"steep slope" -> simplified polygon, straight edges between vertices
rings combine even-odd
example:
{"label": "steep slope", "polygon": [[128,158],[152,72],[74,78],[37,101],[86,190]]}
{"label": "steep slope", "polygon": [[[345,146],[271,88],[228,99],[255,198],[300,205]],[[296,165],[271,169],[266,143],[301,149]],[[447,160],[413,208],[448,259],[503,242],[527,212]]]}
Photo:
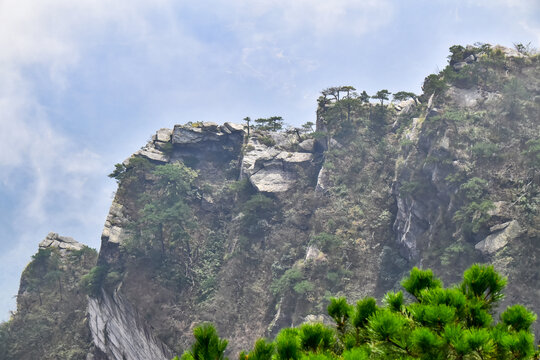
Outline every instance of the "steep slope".
{"label": "steep slope", "polygon": [[330,296],[346,296],[349,300],[381,295],[395,287],[412,266],[431,267],[449,285],[458,281],[464,269],[474,262],[491,263],[510,280],[505,303],[521,303],[540,313],[538,246],[540,242],[540,107],[539,56],[487,45],[476,47],[452,47],[448,68],[427,77],[420,97],[405,92],[400,103],[385,103],[385,92],[379,92],[379,104],[370,103],[366,93],[356,95],[349,86],[326,89],[318,100],[316,132],[285,131],[277,132],[250,128],[237,124],[192,123],[159,130],[149,143],[122,164],[117,164],[113,175],[120,184],[106,221],[97,265],[83,278],[83,287],[91,297],[77,304],[87,308],[89,339],[78,348],[91,351],[93,359],[163,359],[180,353],[190,345],[192,328],[203,321],[214,322],[222,336],[231,340],[228,350],[233,357],[242,349],[250,347],[259,336],[273,337],[283,326],[296,326],[308,319],[327,321],[326,308]]}
{"label": "steep slope", "polygon": [[539,131],[538,114],[538,57],[526,56],[501,48],[454,48],[450,66],[439,74],[427,77],[421,102],[409,100],[397,105],[374,105],[350,96],[340,99],[329,91],[319,100],[317,132],[311,135],[254,131],[247,137],[242,127],[230,124],[196,123],[159,131],[151,142],[133,158],[116,169],[120,185],[104,235],[100,259],[123,276],[117,287],[153,327],[158,337],[178,354],[188,345],[193,325],[210,320],[232,341],[230,351],[236,352],[261,336],[273,336],[280,327],[300,324],[308,317],[324,317],[327,297],[342,294],[352,299],[370,295],[378,296],[396,285],[405,272],[415,265],[435,268],[448,283],[455,282],[465,267],[476,261],[491,262],[510,279],[508,302],[521,302],[536,310],[540,309],[533,284],[537,284],[538,209],[537,144]]}
{"label": "steep slope", "polygon": [[39,244],[39,248],[32,261],[23,272],[17,297],[17,311],[8,322],[0,325],[0,358],[5,360],[34,359],[85,359],[91,348],[91,334],[86,321],[86,309],[88,302],[85,294],[79,291],[79,281],[96,263],[97,255],[96,251],[85,246],[68,237],[64,237],[52,232]]}

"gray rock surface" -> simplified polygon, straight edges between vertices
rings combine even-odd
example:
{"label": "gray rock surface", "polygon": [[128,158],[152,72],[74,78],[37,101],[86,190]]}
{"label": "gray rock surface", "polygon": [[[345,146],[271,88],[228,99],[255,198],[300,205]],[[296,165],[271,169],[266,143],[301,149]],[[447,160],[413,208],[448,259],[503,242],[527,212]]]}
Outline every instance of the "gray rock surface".
{"label": "gray rock surface", "polygon": [[101,236],[102,242],[109,242],[117,244],[121,244],[125,236],[123,227],[127,222],[123,214],[123,209],[122,205],[118,204],[117,202],[113,201],[110,208],[109,213],[105,222],[104,228]]}
{"label": "gray rock surface", "polygon": [[39,243],[39,248],[44,249],[53,247],[62,250],[80,250],[85,246],[70,237],[65,237],[51,231],[46,237],[46,238]]}
{"label": "gray rock surface", "polygon": [[456,104],[461,107],[470,108],[476,106],[480,102],[489,103],[499,98],[496,94],[488,92],[475,89],[462,89],[454,87],[450,87],[447,92],[447,94],[452,100]]}
{"label": "gray rock surface", "polygon": [[523,230],[519,224],[516,220],[512,220],[512,221],[502,224],[491,227],[492,234],[491,234],[481,241],[475,245],[475,248],[485,254],[491,255],[495,253],[499,250],[506,246],[509,242],[515,239],[522,234]]}
{"label": "gray rock surface", "polygon": [[116,292],[111,296],[102,291],[102,295],[99,299],[93,298],[89,298],[88,309],[88,322],[91,332],[94,346],[98,348],[102,353],[106,355],[108,360],[170,360],[173,356],[172,352],[160,341],[156,338],[140,318],[135,310],[127,300],[120,294]]}
{"label": "gray rock surface", "polygon": [[231,123],[229,122],[225,122],[223,126],[227,128],[232,132],[244,132],[244,125],[240,124]]}
{"label": "gray rock surface", "polygon": [[187,145],[197,144],[203,142],[216,142],[233,133],[239,133],[243,132],[243,126],[238,124],[226,123],[222,126],[212,122],[203,122],[200,126],[184,125],[175,125],[175,126],[172,132],[172,138],[171,142],[174,144]]}
{"label": "gray rock surface", "polygon": [[242,176],[247,177],[255,188],[259,191],[277,193],[289,190],[297,180],[299,175],[297,166],[304,167],[310,167],[314,156],[310,153],[283,151],[279,144],[283,145],[287,145],[291,138],[287,134],[275,133],[271,136],[276,142],[276,146],[268,146],[262,143],[253,136],[249,140],[242,161]]}
{"label": "gray rock surface", "polygon": [[301,151],[309,152],[313,152],[314,151],[315,143],[315,139],[308,139],[299,143],[298,146]]}
{"label": "gray rock surface", "polygon": [[163,128],[156,132],[155,139],[155,141],[162,142],[170,142],[171,140],[172,135],[172,131],[171,129]]}
{"label": "gray rock surface", "polygon": [[168,156],[161,151],[156,148],[155,147],[153,143],[149,143],[142,149],[141,149],[134,153],[134,156],[141,156],[149,159],[155,161],[163,163],[167,163],[169,160]]}
{"label": "gray rock surface", "polygon": [[315,191],[319,193],[323,193],[326,192],[331,185],[330,178],[330,174],[328,170],[323,166],[320,170],[318,175],[317,177],[317,181]]}
{"label": "gray rock surface", "polygon": [[402,101],[394,106],[397,112],[401,115],[407,114],[411,112],[416,106],[416,103],[414,99],[409,99]]}

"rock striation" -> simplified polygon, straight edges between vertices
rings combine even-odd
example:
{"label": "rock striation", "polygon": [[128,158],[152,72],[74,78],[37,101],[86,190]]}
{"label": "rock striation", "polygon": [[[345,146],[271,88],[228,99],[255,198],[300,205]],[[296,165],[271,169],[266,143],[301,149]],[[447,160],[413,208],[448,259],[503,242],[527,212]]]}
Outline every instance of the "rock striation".
{"label": "rock striation", "polygon": [[173,357],[172,352],[160,341],[153,335],[151,330],[141,320],[133,307],[125,297],[116,291],[111,296],[103,291],[100,298],[89,298],[88,307],[88,323],[91,331],[93,343],[96,348],[93,355],[89,355],[88,360],[102,360],[167,360]]}

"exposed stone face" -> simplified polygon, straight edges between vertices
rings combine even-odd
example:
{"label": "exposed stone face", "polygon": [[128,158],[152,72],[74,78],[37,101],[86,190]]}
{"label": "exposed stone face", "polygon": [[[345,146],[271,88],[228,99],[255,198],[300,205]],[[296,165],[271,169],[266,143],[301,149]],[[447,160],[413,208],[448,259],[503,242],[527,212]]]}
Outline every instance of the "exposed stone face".
{"label": "exposed stone face", "polygon": [[127,221],[123,213],[123,206],[119,204],[115,201],[113,201],[110,208],[104,227],[101,238],[102,242],[106,243],[108,242],[116,244],[122,243],[124,236],[124,227]]}
{"label": "exposed stone face", "polygon": [[315,187],[316,192],[322,193],[326,192],[331,185],[330,176],[329,177],[330,174],[323,165],[320,170],[317,177],[316,189]]}
{"label": "exposed stone face", "polygon": [[39,243],[39,248],[42,249],[53,247],[57,248],[61,250],[80,250],[85,246],[70,237],[65,237],[53,232],[52,232],[47,235],[47,237]]}
{"label": "exposed stone face", "polygon": [[409,99],[402,101],[394,106],[396,110],[400,115],[404,115],[409,113],[416,107],[417,103],[418,102],[413,99]]}
{"label": "exposed stone face", "polygon": [[315,147],[315,139],[308,139],[303,141],[298,144],[299,149],[306,152],[313,152]]}
{"label": "exposed stone face", "polygon": [[155,161],[163,163],[167,163],[169,160],[168,156],[163,153],[163,152],[159,150],[151,143],[149,143],[142,149],[133,154],[135,155],[133,156],[141,156],[149,159]]}
{"label": "exposed stone face", "polygon": [[519,224],[516,220],[512,220],[512,221],[491,227],[490,230],[492,233],[483,240],[476,244],[475,247],[478,250],[486,254],[490,255],[494,254],[499,250],[503,248],[510,242],[515,239],[522,234],[523,230]]}
{"label": "exposed stone face", "polygon": [[227,122],[225,122],[223,126],[227,128],[230,131],[234,133],[235,132],[244,132],[244,125]]}
{"label": "exposed stone face", "polygon": [[102,295],[99,299],[89,298],[88,309],[88,322],[91,332],[94,346],[98,349],[92,358],[112,360],[167,360],[173,357],[172,352],[152,334],[151,330],[145,325],[129,302],[120,294],[116,291],[112,296],[102,291]]}
{"label": "exposed stone face", "polygon": [[215,142],[220,141],[222,137],[235,133],[243,133],[243,126],[238,124],[226,123],[222,126],[211,122],[205,122],[199,127],[184,125],[175,125],[172,135],[172,143],[180,145],[191,145],[203,142]]}
{"label": "exposed stone face", "polygon": [[290,148],[294,141],[292,137],[286,134],[276,133],[271,133],[272,139],[276,142],[275,146],[267,146],[255,137],[250,138],[246,148],[247,150],[242,160],[242,176],[246,176],[258,191],[276,193],[284,192],[290,189],[294,185],[298,178],[299,174],[299,167],[308,168],[312,166],[313,155],[310,153],[304,153],[287,151],[281,150],[284,148]]}
{"label": "exposed stone face", "polygon": [[458,106],[466,108],[471,108],[477,105],[481,102],[486,103],[491,103],[497,100],[499,97],[497,94],[489,92],[476,89],[463,89],[452,87],[447,91],[447,94]]}
{"label": "exposed stone face", "polygon": [[172,131],[171,129],[163,128],[156,132],[155,141],[166,143],[171,141]]}

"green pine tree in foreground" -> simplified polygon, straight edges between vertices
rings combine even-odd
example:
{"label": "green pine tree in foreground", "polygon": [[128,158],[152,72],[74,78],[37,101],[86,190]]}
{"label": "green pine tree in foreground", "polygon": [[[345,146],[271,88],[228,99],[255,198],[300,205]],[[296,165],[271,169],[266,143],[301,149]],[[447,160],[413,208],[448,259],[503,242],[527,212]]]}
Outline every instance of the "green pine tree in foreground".
{"label": "green pine tree in foreground", "polygon": [[[306,323],[297,328],[284,328],[272,342],[260,338],[249,353],[241,352],[238,360],[287,360],[310,359],[322,360],[331,359],[357,360],[370,359],[482,359],[540,359],[540,353],[535,348],[531,327],[537,316],[520,305],[509,306],[500,316],[500,321],[495,324],[492,315],[498,301],[502,299],[507,280],[496,272],[492,266],[474,265],[464,272],[462,284],[444,289],[442,282],[434,276],[431,270],[421,270],[415,267],[401,283],[406,292],[388,292],[383,299],[383,306],[378,306],[374,298],[368,297],[350,306],[345,298],[332,298],[327,311],[336,324],[333,328],[320,323]],[[194,329],[195,342],[190,351],[184,352],[183,360],[223,360],[227,341],[220,339],[214,327],[208,323]]]}

